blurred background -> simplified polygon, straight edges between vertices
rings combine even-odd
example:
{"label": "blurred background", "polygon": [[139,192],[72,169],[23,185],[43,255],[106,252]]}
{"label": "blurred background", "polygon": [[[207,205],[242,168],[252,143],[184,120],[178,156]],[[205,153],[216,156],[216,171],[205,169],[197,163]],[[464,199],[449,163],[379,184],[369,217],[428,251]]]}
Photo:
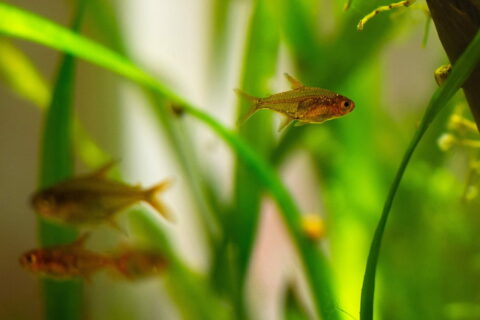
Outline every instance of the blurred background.
{"label": "blurred background", "polygon": [[[426,28],[428,17],[425,2],[381,14],[367,23],[363,32],[355,31],[359,19],[386,1],[354,1],[348,11],[343,11],[344,1],[322,0],[283,1],[211,0],[206,1],[98,0],[87,6],[81,34],[126,55],[167,84],[178,94],[236,132],[276,169],[305,216],[314,217],[324,231],[315,240],[328,261],[339,314],[344,319],[358,319],[361,285],[370,242],[395,171],[437,84],[432,74],[438,66],[448,62],[433,26]],[[175,224],[160,222],[180,259],[203,278],[230,318],[235,318],[235,293],[231,293],[220,270],[226,266],[229,249],[252,235],[250,259],[244,268],[246,276],[240,291],[245,301],[245,316],[254,319],[315,319],[312,303],[294,246],[273,200],[214,132],[186,114],[177,119],[187,136],[189,156],[199,174],[199,182],[192,182],[172,148],[172,140],[149,105],[159,103],[168,106],[168,101],[157,102],[136,85],[91,64],[78,61],[73,105],[76,115],[96,145],[118,162],[124,181],[149,186],[170,177],[175,183],[162,197],[177,219]],[[459,93],[428,131],[407,170],[392,211],[380,257],[376,302],[378,319],[480,319],[480,261],[478,236],[478,149],[461,142],[465,139],[478,140],[478,134],[448,125],[452,115],[471,119],[464,97]],[[60,58],[59,52],[29,42],[0,38],[0,209],[0,319],[42,319],[41,290],[37,278],[19,267],[18,260],[21,253],[37,246],[37,219],[28,201],[37,188],[43,115],[38,105],[47,106]],[[101,273],[85,284],[85,319],[188,319],[182,310],[188,303],[169,289],[176,274],[134,282],[122,281]],[[236,125],[238,116],[244,113],[249,103],[239,101],[232,90],[237,87],[260,97],[289,89],[285,71],[309,85],[330,89],[354,100],[357,108],[345,117],[318,125],[291,127],[281,132],[276,131],[281,118],[269,111],[260,111],[239,129]],[[17,91],[7,73],[11,45],[30,61],[39,78],[33,98]],[[34,13],[68,27],[75,7],[74,1],[11,1],[6,2]],[[126,240],[107,225],[94,232],[90,242],[93,248],[110,248]],[[204,201],[221,231],[212,239],[208,219],[201,212]],[[76,173],[93,171],[92,163],[77,155]],[[447,133],[453,141],[441,150],[436,141]],[[122,226],[134,233],[127,219],[133,213],[119,215]],[[191,185],[201,189],[203,202],[197,199]]]}

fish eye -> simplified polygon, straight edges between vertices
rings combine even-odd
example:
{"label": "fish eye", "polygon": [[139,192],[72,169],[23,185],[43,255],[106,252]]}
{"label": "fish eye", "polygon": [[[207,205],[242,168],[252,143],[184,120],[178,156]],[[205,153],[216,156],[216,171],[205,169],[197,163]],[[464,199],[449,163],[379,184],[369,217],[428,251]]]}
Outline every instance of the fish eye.
{"label": "fish eye", "polygon": [[30,263],[34,263],[36,262],[36,258],[35,255],[32,254],[27,257],[27,261]]}
{"label": "fish eye", "polygon": [[33,254],[26,254],[28,255],[24,256],[23,261],[27,263],[25,264],[31,265],[35,264],[37,260],[35,255]]}
{"label": "fish eye", "polygon": [[345,108],[351,107],[349,106],[351,105],[349,101],[343,101],[342,103],[342,107]]}
{"label": "fish eye", "polygon": [[54,208],[56,204],[54,196],[46,195],[45,196],[34,199],[34,205],[39,212],[42,213],[46,213],[44,214],[51,212]]}

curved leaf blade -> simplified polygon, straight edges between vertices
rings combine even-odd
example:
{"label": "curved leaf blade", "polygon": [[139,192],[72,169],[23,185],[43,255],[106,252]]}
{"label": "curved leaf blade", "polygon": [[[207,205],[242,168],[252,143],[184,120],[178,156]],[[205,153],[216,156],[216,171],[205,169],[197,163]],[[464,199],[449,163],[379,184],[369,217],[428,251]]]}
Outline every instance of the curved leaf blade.
{"label": "curved leaf blade", "polygon": [[[75,57],[65,54],[60,65],[49,106],[45,115],[40,175],[40,188],[48,187],[72,175],[73,171],[73,144],[72,140],[73,124],[73,115],[72,98],[74,90],[75,68]],[[58,319],[82,319],[82,284],[79,280],[57,281],[48,278],[42,280],[45,318],[49,320]],[[76,230],[71,227],[61,226],[39,218],[39,236],[42,247],[72,242],[76,236]],[[78,30],[83,16],[85,1],[81,0],[75,15],[72,30]]]}
{"label": "curved leaf blade", "polygon": [[362,289],[360,319],[363,320],[369,320],[373,319],[374,305],[375,281],[376,270],[383,236],[390,211],[395,196],[404,173],[408,165],[412,155],[424,134],[438,113],[445,107],[447,103],[467,79],[477,64],[480,58],[480,33],[479,31],[466,50],[458,60],[444,85],[438,88],[433,95],[423,117],[421,122],[404,155],[389,192],[378,224],[372,241],[366,267]]}

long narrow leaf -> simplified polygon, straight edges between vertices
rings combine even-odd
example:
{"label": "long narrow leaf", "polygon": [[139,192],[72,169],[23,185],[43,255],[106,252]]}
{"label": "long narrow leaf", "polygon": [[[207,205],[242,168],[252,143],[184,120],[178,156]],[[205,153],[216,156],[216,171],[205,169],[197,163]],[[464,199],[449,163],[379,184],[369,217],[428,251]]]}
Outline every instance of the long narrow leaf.
{"label": "long narrow leaf", "polygon": [[286,224],[299,251],[314,298],[317,311],[325,319],[337,319],[337,313],[329,285],[329,276],[325,261],[316,247],[307,240],[300,231],[300,214],[290,195],[276,174],[274,170],[270,168],[264,159],[260,157],[233,133],[225,128],[211,117],[200,110],[194,107],[125,58],[96,43],[35,15],[5,4],[0,4],[0,33],[36,42],[60,50],[70,53],[124,76],[154,90],[178,105],[184,106],[185,111],[203,122],[228,143],[232,148],[251,168],[257,178],[270,192],[280,208]]}
{"label": "long narrow leaf", "polygon": [[[260,0],[255,2],[247,36],[246,52],[244,58],[243,76],[241,88],[253,95],[264,96],[268,93],[268,82],[274,74],[277,61],[279,41],[278,29],[274,22],[271,5],[268,0]],[[240,279],[244,279],[253,247],[259,219],[259,210],[262,187],[258,185],[241,160],[237,165],[235,176],[235,196],[234,213],[230,218],[232,226],[231,231],[235,236],[238,247]],[[273,145],[272,119],[271,114],[259,113],[240,126],[239,135],[259,154],[266,157]],[[252,107],[251,102],[239,96],[239,113],[238,118],[242,119],[245,113]]]}
{"label": "long narrow leaf", "polygon": [[[65,54],[59,69],[50,104],[45,117],[45,126],[43,136],[43,145],[41,163],[40,188],[45,188],[68,177],[73,174],[72,118],[72,96],[74,88],[74,78],[75,60],[73,56]],[[58,319],[82,319],[82,290],[81,281],[73,280],[59,282],[51,279],[43,279],[42,284],[44,302],[45,318],[49,320]],[[73,241],[77,233],[73,228],[56,225],[40,218],[39,223],[39,238],[42,246],[50,246]],[[78,30],[83,14],[85,1],[81,0],[72,25],[74,30]]]}
{"label": "long narrow leaf", "polygon": [[21,50],[5,39],[0,39],[0,79],[4,80],[11,89],[22,97],[30,101],[41,108],[45,107],[49,100],[49,90],[44,79],[30,60],[25,56]]}
{"label": "long narrow leaf", "polygon": [[449,100],[462,85],[468,77],[480,59],[480,33],[479,31],[473,40],[463,54],[458,60],[444,85],[437,89],[432,97],[421,122],[405,153],[390,189],[378,224],[372,241],[367,263],[362,290],[361,307],[360,315],[362,320],[369,320],[373,319],[375,282],[376,269],[383,236],[392,204],[402,178],[413,153],[424,134],[436,116],[446,105]]}

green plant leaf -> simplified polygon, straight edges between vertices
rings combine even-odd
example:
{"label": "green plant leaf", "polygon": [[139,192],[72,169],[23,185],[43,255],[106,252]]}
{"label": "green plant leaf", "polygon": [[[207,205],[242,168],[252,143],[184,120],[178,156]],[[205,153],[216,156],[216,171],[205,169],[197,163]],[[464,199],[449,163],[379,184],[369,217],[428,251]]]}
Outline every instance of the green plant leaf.
{"label": "green plant leaf", "polygon": [[[46,79],[40,73],[29,58],[19,49],[5,39],[0,39],[0,73],[5,80],[6,86],[19,95],[24,98],[43,111],[47,109],[47,105],[50,100],[50,94]],[[93,168],[105,163],[112,158],[97,145],[82,126],[76,117],[74,120],[74,147],[76,152],[87,165]]]}
{"label": "green plant leaf", "polygon": [[5,39],[0,38],[0,76],[12,90],[22,97],[30,101],[34,104],[42,108],[48,103],[50,96],[49,89],[45,81],[34,65],[22,51]]}
{"label": "green plant leaf", "polygon": [[426,110],[421,122],[404,155],[397,172],[384,205],[383,211],[375,232],[371,245],[366,268],[362,290],[361,307],[360,315],[362,320],[369,320],[373,319],[374,305],[375,279],[377,265],[383,236],[393,201],[404,173],[408,165],[412,155],[426,131],[438,113],[445,107],[447,103],[466,80],[477,64],[480,58],[480,32],[478,32],[475,37],[462,55],[453,67],[452,71],[445,83],[435,91]]}
{"label": "green plant leaf", "polygon": [[[40,178],[40,188],[48,187],[68,177],[73,174],[72,112],[72,99],[74,88],[74,78],[75,60],[73,56],[65,54],[60,65],[53,91],[50,104],[45,115],[45,124],[43,137]],[[82,319],[82,286],[80,280],[70,280],[61,282],[46,278],[42,282],[45,318],[49,320],[58,319]],[[39,218],[39,236],[41,245],[45,247],[72,242],[76,236],[76,231],[73,227],[60,226]],[[73,22],[72,30],[78,30],[83,16],[85,1],[80,1]]]}
{"label": "green plant leaf", "polygon": [[251,169],[257,178],[271,194],[278,205],[287,227],[299,252],[314,299],[316,311],[325,319],[337,319],[338,315],[329,280],[329,271],[325,259],[314,243],[309,242],[301,232],[300,213],[292,198],[273,169],[264,160],[233,133],[224,127],[213,118],[190,104],[147,73],[137,67],[127,59],[100,45],[42,18],[14,7],[4,4],[0,4],[0,33],[32,41],[60,50],[67,52],[117,73],[149,88],[162,95],[172,102],[183,107],[185,111],[206,124],[228,144]]}
{"label": "green plant leaf", "polygon": [[[241,88],[250,94],[260,96],[264,96],[269,93],[268,82],[274,74],[278,59],[279,39],[277,28],[273,20],[273,5],[270,0],[261,0],[255,2],[251,18],[248,32],[247,32]],[[263,187],[256,182],[249,169],[240,160],[236,164],[233,213],[229,218],[229,233],[233,234],[238,250],[238,266],[241,285],[245,289],[244,282],[254,244],[259,218],[259,209]],[[239,135],[259,154],[265,157],[269,154],[273,144],[272,114],[260,112],[239,126]],[[238,120],[242,119],[245,113],[252,107],[251,102],[239,96]]]}

